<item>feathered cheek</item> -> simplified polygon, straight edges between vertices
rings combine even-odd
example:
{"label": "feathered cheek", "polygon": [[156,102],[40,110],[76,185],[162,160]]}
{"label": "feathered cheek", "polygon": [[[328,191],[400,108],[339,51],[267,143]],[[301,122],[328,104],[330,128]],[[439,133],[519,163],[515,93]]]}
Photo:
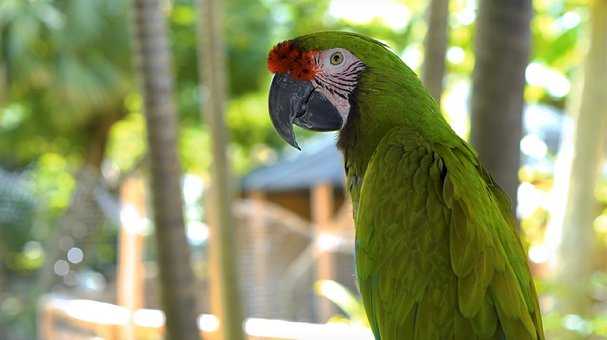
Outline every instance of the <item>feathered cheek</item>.
{"label": "feathered cheek", "polygon": [[287,41],[277,44],[270,52],[268,58],[268,69],[273,73],[287,73],[293,78],[299,80],[304,80],[309,81],[314,79],[319,70],[317,63],[319,52],[314,50],[306,51],[302,51],[296,48],[292,42]]}

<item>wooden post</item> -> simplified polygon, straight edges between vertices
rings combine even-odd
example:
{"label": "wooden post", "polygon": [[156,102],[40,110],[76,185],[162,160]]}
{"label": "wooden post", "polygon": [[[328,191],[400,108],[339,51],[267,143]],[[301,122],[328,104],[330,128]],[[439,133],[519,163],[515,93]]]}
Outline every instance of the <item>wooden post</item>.
{"label": "wooden post", "polygon": [[226,77],[223,12],[223,0],[199,0],[199,23],[198,27],[199,51],[199,70],[202,81],[201,92],[204,118],[210,133],[213,159],[211,166],[212,184],[209,196],[213,209],[208,212],[210,264],[212,276],[210,280],[212,298],[218,295],[220,304],[216,314],[220,321],[218,333],[221,340],[244,340],[243,315],[238,276],[238,260],[237,249],[234,243],[234,220],[232,212],[233,190],[234,182],[231,178],[231,169],[229,159],[226,151],[229,139],[224,119],[226,100]]}
{"label": "wooden post", "polygon": [[55,333],[54,318],[54,310],[49,306],[48,300],[44,300],[39,304],[38,325],[38,339],[40,340],[55,339],[56,337]]}
{"label": "wooden post", "polygon": [[[326,247],[324,238],[330,237],[333,211],[333,188],[331,184],[327,183],[322,183],[312,187],[312,221],[315,229],[314,231],[319,253],[317,258],[316,275],[316,280],[330,280],[334,279],[335,271],[332,255],[330,251]],[[325,298],[320,298],[318,306],[318,316],[321,322],[327,321],[335,312],[332,303]]]}
{"label": "wooden post", "polygon": [[[117,282],[117,304],[126,308],[132,312],[143,307],[144,303],[144,270],[143,261],[144,229],[145,203],[144,184],[141,178],[130,177],[126,180],[121,189],[121,206],[120,210],[121,226],[119,236],[119,252]],[[135,329],[131,318],[121,331],[121,338],[127,340],[135,339]]]}
{"label": "wooden post", "polygon": [[255,292],[253,313],[259,314],[252,316],[261,317],[268,317],[268,308],[269,294],[267,286],[269,272],[268,267],[267,254],[269,243],[267,236],[266,220],[263,217],[262,211],[265,198],[264,192],[259,191],[252,191],[249,196],[253,203],[255,213],[252,217],[251,223],[252,249],[253,247],[254,281]]}

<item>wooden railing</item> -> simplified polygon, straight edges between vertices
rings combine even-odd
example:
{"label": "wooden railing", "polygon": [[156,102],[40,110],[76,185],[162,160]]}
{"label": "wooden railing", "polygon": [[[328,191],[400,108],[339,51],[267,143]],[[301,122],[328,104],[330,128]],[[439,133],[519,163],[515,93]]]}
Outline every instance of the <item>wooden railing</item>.
{"label": "wooden railing", "polygon": [[[46,340],[162,340],[164,317],[162,311],[149,309],[140,309],[132,312],[125,308],[115,305],[91,300],[75,299],[51,295],[43,298],[39,306],[39,340]],[[341,339],[356,340],[370,340],[374,337],[368,329],[342,324],[318,324],[254,318],[248,318],[243,325],[249,340],[285,340],[289,339],[298,340],[337,340]],[[220,322],[213,315],[203,314],[197,319],[201,333],[205,340],[219,340],[216,331]]]}

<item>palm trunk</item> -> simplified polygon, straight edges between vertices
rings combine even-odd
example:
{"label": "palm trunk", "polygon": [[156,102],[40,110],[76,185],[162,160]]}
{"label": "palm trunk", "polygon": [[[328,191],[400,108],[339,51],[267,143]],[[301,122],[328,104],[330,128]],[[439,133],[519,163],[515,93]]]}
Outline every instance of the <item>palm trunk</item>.
{"label": "palm trunk", "polygon": [[223,40],[223,10],[221,0],[199,0],[200,20],[198,36],[199,40],[199,66],[204,92],[200,94],[204,101],[204,116],[210,130],[213,157],[212,170],[213,186],[210,193],[211,197],[209,216],[210,236],[210,257],[212,272],[211,290],[213,298],[214,311],[220,315],[220,337],[229,340],[244,340],[242,307],[240,299],[236,248],[234,242],[234,219],[232,214],[233,186],[229,161],[226,151],[228,137],[223,118],[225,111],[226,83],[225,48]]}
{"label": "palm trunk", "polygon": [[523,99],[525,80],[525,69],[528,63],[530,43],[530,21],[532,13],[531,0],[496,1],[488,0],[480,0],[476,28],[476,61],[473,80],[473,89],[471,101],[471,139],[482,162],[494,176],[497,182],[511,198],[514,207],[516,207],[516,196],[518,185],[518,172],[520,160],[520,142],[522,134],[522,125]]}
{"label": "palm trunk", "polygon": [[425,47],[423,68],[422,69],[422,83],[426,86],[433,97],[439,102],[443,91],[443,82],[445,71],[445,60],[448,44],[449,0],[431,0],[427,10],[427,17],[428,27],[424,43]]}
{"label": "palm trunk", "polygon": [[602,164],[607,133],[607,97],[604,92],[607,81],[607,0],[595,0],[590,11],[591,18],[590,47],[586,59],[582,95],[573,138],[573,159],[571,164],[566,206],[563,221],[561,243],[559,249],[558,276],[563,285],[563,297],[561,301],[561,313],[566,314],[586,314],[591,308],[590,290],[590,278],[593,268],[594,237],[593,222],[598,212],[598,206],[594,195]]}
{"label": "palm trunk", "polygon": [[139,70],[142,80],[150,164],[156,241],[158,256],[161,298],[162,305],[166,318],[165,339],[189,340],[200,339],[197,323],[197,311],[194,290],[194,278],[191,265],[190,251],[185,234],[181,186],[181,170],[177,152],[177,127],[175,107],[172,101],[172,93],[173,89],[166,23],[162,13],[160,0],[134,0],[134,22],[135,34],[134,39],[137,46]]}

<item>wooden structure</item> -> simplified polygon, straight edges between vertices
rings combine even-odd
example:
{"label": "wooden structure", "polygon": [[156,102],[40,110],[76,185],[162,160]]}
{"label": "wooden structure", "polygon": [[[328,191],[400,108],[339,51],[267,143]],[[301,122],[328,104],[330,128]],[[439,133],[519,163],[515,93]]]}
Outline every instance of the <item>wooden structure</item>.
{"label": "wooden structure", "polygon": [[119,244],[117,283],[116,297],[118,305],[124,307],[130,321],[126,323],[122,329],[122,339],[129,340],[136,339],[134,326],[132,318],[135,311],[144,307],[144,273],[143,258],[145,218],[145,186],[142,178],[132,177],[126,179],[121,189],[121,196]]}
{"label": "wooden structure", "polygon": [[[242,196],[257,202],[260,207],[264,201],[275,204],[298,215],[310,224],[315,242],[316,270],[315,280],[337,280],[341,269],[337,266],[334,251],[344,239],[353,242],[354,231],[351,208],[344,191],[344,177],[342,156],[335,146],[335,140],[333,136],[322,135],[303,146],[303,152],[287,155],[275,163],[255,170],[242,180]],[[263,256],[264,238],[263,221],[252,221],[258,233],[252,238],[259,250],[255,255],[258,259],[257,263],[265,263]],[[325,299],[319,299],[317,306],[317,321],[325,321],[337,312],[331,302]],[[264,268],[258,268],[257,277],[265,277]],[[352,265],[346,271],[351,271]],[[350,288],[355,289],[351,283]]]}

